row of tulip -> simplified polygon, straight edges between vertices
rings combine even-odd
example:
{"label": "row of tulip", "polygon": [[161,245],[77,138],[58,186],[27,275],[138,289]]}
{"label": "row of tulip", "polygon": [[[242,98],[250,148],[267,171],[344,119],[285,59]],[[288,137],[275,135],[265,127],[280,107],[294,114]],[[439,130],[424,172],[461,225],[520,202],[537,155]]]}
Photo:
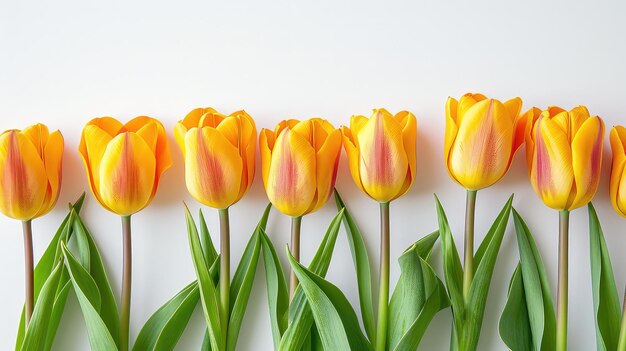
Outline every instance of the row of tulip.
{"label": "row of tulip", "polygon": [[[264,129],[258,134],[262,176],[268,199],[275,208],[292,219],[292,239],[288,254],[292,265],[288,299],[279,293],[270,306],[277,349],[302,350],[304,342],[288,330],[311,330],[313,321],[317,326],[316,333],[325,349],[409,350],[419,342],[423,330],[406,343],[407,331],[394,336],[394,298],[390,299],[389,274],[389,203],[408,192],[417,174],[416,150],[417,120],[412,113],[404,110],[394,115],[383,109],[376,109],[371,117],[353,116],[349,126],[338,129],[322,118],[282,121],[272,130]],[[428,257],[436,238],[441,236],[446,286],[435,284],[429,288],[442,290],[431,315],[450,304],[453,312],[455,333],[451,347],[460,350],[476,350],[484,306],[475,309],[475,298],[486,299],[494,262],[512,205],[509,200],[487,236],[485,248],[496,241],[494,252],[481,248],[474,254],[474,213],[477,191],[493,185],[506,174],[518,149],[525,143],[529,178],[534,190],[547,206],[560,212],[561,222],[558,295],[554,349],[567,349],[567,225],[570,211],[590,203],[599,185],[605,127],[602,119],[580,106],[567,111],[558,107],[532,108],[523,114],[520,97],[503,102],[477,94],[466,94],[458,100],[450,97],[446,104],[446,127],[444,141],[444,161],[450,177],[467,190],[467,204],[463,269],[439,202],[439,232],[416,245],[418,252],[425,247],[428,255],[418,255],[418,263],[430,268]],[[239,268],[231,281],[228,208],[241,200],[254,179],[257,132],[254,120],[243,110],[226,116],[211,108],[197,108],[176,124],[173,132],[184,157],[186,187],[195,200],[219,211],[221,253],[215,256],[205,237],[200,243],[194,221],[188,214],[188,228],[198,279],[197,286],[209,326],[206,343],[214,350],[234,350],[238,328],[230,335],[239,294]],[[374,314],[369,278],[358,277],[365,336],[338,338],[322,327],[328,320],[318,296],[326,268],[299,265],[301,217],[324,206],[333,193],[342,145],[346,152],[352,178],[360,190],[381,205],[381,242],[378,313]],[[84,127],[79,147],[93,196],[106,209],[121,216],[123,225],[124,255],[121,316],[117,327],[108,329],[115,349],[128,350],[131,291],[131,216],[146,207],[155,196],[161,176],[172,164],[165,127],[157,120],[143,115],[123,124],[111,117],[95,118]],[[41,295],[41,286],[34,287],[31,222],[54,208],[61,186],[63,139],[59,130],[52,133],[40,123],[22,130],[8,130],[0,136],[0,212],[24,222],[27,276],[23,335],[17,341],[23,350],[25,336],[40,335],[28,328],[37,295]],[[614,209],[626,217],[626,175],[626,128],[617,125],[609,134],[614,157],[610,180],[610,196]],[[270,259],[275,252],[264,231],[262,219],[239,266],[248,261],[262,246],[268,267],[283,278],[279,263]],[[344,208],[329,228],[324,240],[332,241],[343,218],[353,247],[362,240],[352,216]],[[281,321],[291,309],[303,311],[305,299],[310,304],[312,317]],[[356,266],[358,275],[370,276],[370,269],[362,264]],[[72,255],[69,251],[64,257],[72,279]],[[267,276],[268,284],[281,291],[283,284]],[[210,283],[214,263],[220,283]],[[490,269],[481,269],[487,257],[494,257]],[[330,256],[322,242],[319,257]],[[340,320],[347,335],[351,324]],[[354,252],[355,262],[367,257]],[[433,281],[441,282],[430,269]],[[91,347],[99,348],[96,338]],[[428,306],[424,301],[419,310]]]}

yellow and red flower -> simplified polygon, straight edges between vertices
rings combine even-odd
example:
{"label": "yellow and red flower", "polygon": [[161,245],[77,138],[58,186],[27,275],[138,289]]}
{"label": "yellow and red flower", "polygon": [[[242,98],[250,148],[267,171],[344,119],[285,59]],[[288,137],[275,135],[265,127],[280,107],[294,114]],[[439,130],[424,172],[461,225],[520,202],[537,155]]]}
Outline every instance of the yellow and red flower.
{"label": "yellow and red flower", "polygon": [[376,109],[370,118],[362,116],[351,116],[350,128],[342,127],[343,143],[348,156],[351,174],[355,183],[366,195],[379,202],[384,203],[396,199],[407,192],[415,179],[416,171],[416,148],[417,120],[411,112],[401,111],[394,116],[385,109]]}
{"label": "yellow and red flower", "polygon": [[611,202],[616,212],[622,216],[626,217],[626,175],[625,171],[626,161],[626,129],[622,126],[615,126],[610,133],[610,140],[612,152],[612,163],[610,179],[610,192]]}

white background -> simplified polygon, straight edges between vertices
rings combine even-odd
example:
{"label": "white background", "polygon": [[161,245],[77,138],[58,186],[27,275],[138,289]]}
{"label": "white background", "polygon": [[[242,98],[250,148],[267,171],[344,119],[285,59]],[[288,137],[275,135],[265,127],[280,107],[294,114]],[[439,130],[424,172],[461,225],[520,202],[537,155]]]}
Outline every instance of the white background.
{"label": "white background", "polygon": [[[405,248],[437,226],[432,193],[437,193],[446,207],[458,244],[461,240],[465,192],[448,177],[442,159],[445,99],[475,90],[500,99],[522,96],[525,109],[535,106],[559,105],[568,109],[581,103],[606,120],[607,128],[624,122],[626,90],[625,8],[624,4],[587,1],[550,3],[544,2],[385,2],[295,1],[186,3],[108,1],[40,2],[3,1],[0,5],[0,129],[21,128],[39,121],[63,132],[66,142],[62,191],[57,207],[48,215],[34,222],[35,255],[38,259],[66,211],[66,205],[87,189],[86,176],[77,149],[81,128],[92,117],[110,115],[125,121],[140,114],[162,119],[170,135],[174,165],[165,175],[152,205],[134,217],[134,274],[131,339],[158,307],[194,278],[184,224],[182,200],[195,210],[200,207],[185,190],[182,158],[171,136],[174,123],[195,107],[212,106],[226,113],[244,108],[256,119],[258,127],[273,127],[280,119],[323,116],[338,126],[349,123],[350,114],[369,114],[374,107],[411,110],[418,116],[418,176],[410,193],[392,204],[392,283],[400,272],[394,260]],[[496,185],[478,193],[477,238],[481,240],[490,222],[512,191],[516,194],[514,204],[530,224],[545,262],[556,295],[557,214],[540,203],[528,183],[523,148],[506,177]],[[587,216],[585,208],[572,212],[570,266],[570,350],[596,349],[589,267]],[[22,241],[20,223],[4,217],[0,218],[0,350],[12,350],[23,296]],[[479,350],[505,350],[497,334],[497,324],[506,299],[507,285],[518,256],[512,225],[505,236],[490,292]],[[121,239],[119,218],[103,210],[89,193],[83,214],[101,250],[115,291],[119,293],[121,273]],[[613,259],[618,290],[626,283],[626,221],[613,212],[608,197],[610,152],[607,139],[601,184],[595,201]],[[263,270],[260,266],[237,349],[244,350],[272,350]],[[337,185],[365,234],[372,262],[378,262],[378,206],[359,192],[350,177],[343,155]],[[257,177],[248,195],[232,209],[232,256],[238,258],[267,200],[257,165]],[[55,345],[55,350],[87,350],[89,344],[76,298],[71,294]],[[328,277],[358,306],[355,276],[345,236],[341,233]],[[331,204],[303,220],[303,261],[309,261],[335,209]],[[423,350],[447,350],[451,316],[447,309],[435,317],[419,349]],[[274,211],[267,229],[286,265],[282,249],[288,240],[288,219]],[[196,350],[203,334],[203,319],[198,310],[177,349]],[[217,213],[207,208],[210,229],[217,233]],[[435,267],[441,266],[440,246],[436,246]]]}

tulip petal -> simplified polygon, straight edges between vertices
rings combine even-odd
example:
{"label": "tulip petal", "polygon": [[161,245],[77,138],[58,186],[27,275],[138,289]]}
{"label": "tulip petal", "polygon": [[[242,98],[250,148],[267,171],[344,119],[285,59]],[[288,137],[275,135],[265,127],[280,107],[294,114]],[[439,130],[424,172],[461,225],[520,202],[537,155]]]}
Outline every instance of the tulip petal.
{"label": "tulip petal", "polygon": [[272,151],[267,190],[268,197],[275,207],[282,212],[290,216],[300,216],[306,213],[310,207],[316,192],[316,158],[315,151],[308,141],[297,133],[293,132],[287,127],[279,135]]}
{"label": "tulip petal", "polygon": [[317,201],[309,212],[312,212],[322,207],[328,200],[334,189],[337,176],[338,165],[342,142],[341,132],[336,129],[330,133],[319,149],[316,155],[316,169]]}
{"label": "tulip petal", "polygon": [[599,117],[593,117],[587,119],[578,130],[572,142],[572,165],[576,190],[576,196],[572,204],[568,206],[570,210],[586,205],[592,199],[596,192],[600,179],[604,134],[604,124]]}
{"label": "tulip petal", "polygon": [[100,198],[100,191],[99,187],[100,183],[100,170],[102,158],[108,144],[112,140],[112,136],[107,132],[94,124],[89,124],[84,127],[81,139],[81,145],[79,149],[88,175],[90,187],[94,195],[102,205],[106,206]]}
{"label": "tulip petal", "polygon": [[408,162],[402,139],[402,128],[389,112],[383,109],[375,111],[375,113],[355,137],[357,138],[360,151],[359,171],[362,184],[367,193],[373,198],[380,202],[388,202],[396,197],[404,184],[408,169]]}
{"label": "tulip petal", "polygon": [[468,93],[460,97],[458,104],[458,108],[456,120],[456,124],[459,125],[461,124],[465,114],[468,110],[478,102],[486,100],[486,96],[480,94],[476,94]]}
{"label": "tulip petal", "polygon": [[353,180],[357,186],[363,193],[367,194],[361,182],[360,175],[359,167],[360,161],[360,156],[359,151],[355,145],[353,139],[352,133],[350,129],[344,126],[341,129],[343,141],[343,145],[347,155],[348,159],[349,167]]}
{"label": "tulip petal", "polygon": [[223,135],[234,147],[239,148],[241,143],[241,137],[240,133],[241,127],[241,120],[238,118],[230,116],[224,118],[215,129]]}
{"label": "tulip petal", "polygon": [[47,142],[49,134],[49,131],[46,125],[39,123],[28,127],[21,131],[21,135],[22,134],[29,138],[29,139],[35,147],[39,154],[43,159],[45,146]]}
{"label": "tulip petal", "polygon": [[548,118],[542,117],[537,123],[535,140],[536,148],[533,164],[534,166],[531,171],[531,182],[536,192],[546,205],[554,209],[561,210],[566,208],[572,189],[574,182],[574,176],[572,166],[572,161],[571,148],[566,133],[561,129],[559,125]]}
{"label": "tulip petal", "polygon": [[103,154],[99,170],[99,190],[102,202],[113,212],[123,216],[134,214],[148,205],[153,193],[155,180],[156,158],[143,138],[132,132],[125,132],[112,139],[108,144]]}
{"label": "tulip petal", "polygon": [[576,107],[569,111],[570,123],[570,135],[572,140],[577,134],[579,130],[585,122],[590,116],[588,109],[584,106],[581,105]]}
{"label": "tulip petal", "polygon": [[269,173],[272,157],[272,150],[274,146],[275,138],[273,132],[267,129],[262,129],[259,135],[259,147],[261,156],[262,178],[266,190],[268,186]]}
{"label": "tulip petal", "polygon": [[508,169],[512,151],[514,132],[514,126],[504,105],[496,100],[491,99],[478,102],[468,109],[463,115],[455,141],[450,154],[448,168],[458,182],[466,188],[472,190],[478,190],[489,186],[501,179]]}
{"label": "tulip petal", "polygon": [[43,159],[48,181],[48,189],[44,203],[44,204],[37,215],[37,217],[41,216],[49,212],[55,204],[58,198],[60,192],[62,171],[62,162],[64,147],[64,141],[61,134],[58,130],[49,135],[44,151],[44,157]]}
{"label": "tulip petal", "polygon": [[626,217],[626,186],[623,186],[625,181],[626,152],[626,128],[619,126],[615,126],[610,133],[610,140],[612,152],[612,162],[610,180],[610,196],[613,207],[617,213],[625,217]]}
{"label": "tulip petal", "polygon": [[111,117],[98,117],[100,118],[95,118],[88,122],[87,126],[92,125],[98,127],[107,133],[112,137],[118,134],[124,126],[117,120]]}
{"label": "tulip petal", "polygon": [[522,106],[522,102],[521,98],[517,97],[514,98],[507,101],[503,103],[509,114],[510,120],[512,122],[516,121],[521,111]]}
{"label": "tulip petal", "polygon": [[161,122],[156,119],[146,116],[139,116],[128,122],[123,128],[132,132],[138,132],[147,125],[152,123],[156,125],[157,129],[157,139],[154,153],[156,160],[156,180],[154,184],[156,191],[160,177],[166,169],[167,170],[172,164],[172,159],[168,144],[166,131]]}
{"label": "tulip petal", "polygon": [[185,177],[188,190],[195,199],[208,206],[220,209],[226,208],[239,200],[243,162],[238,149],[222,134],[212,127],[192,128],[187,134],[185,138],[187,153],[185,160]]}
{"label": "tulip petal", "polygon": [[184,157],[186,153],[185,148],[185,141],[184,143],[185,136],[188,131],[188,128],[181,122],[177,122],[174,127],[174,133],[175,139]]}
{"label": "tulip petal", "polygon": [[48,185],[45,168],[37,150],[29,138],[16,131],[11,131],[0,136],[0,210],[9,217],[21,220],[29,220],[35,217],[42,206]]}
{"label": "tulip petal", "polygon": [[[410,187],[416,177],[417,160],[416,152],[417,144],[416,146],[417,136],[417,118],[410,112],[406,111],[402,111],[395,115],[402,127],[402,137],[404,149],[406,153],[409,167],[409,173],[408,177]],[[397,198],[405,193],[403,192],[397,195]]]}

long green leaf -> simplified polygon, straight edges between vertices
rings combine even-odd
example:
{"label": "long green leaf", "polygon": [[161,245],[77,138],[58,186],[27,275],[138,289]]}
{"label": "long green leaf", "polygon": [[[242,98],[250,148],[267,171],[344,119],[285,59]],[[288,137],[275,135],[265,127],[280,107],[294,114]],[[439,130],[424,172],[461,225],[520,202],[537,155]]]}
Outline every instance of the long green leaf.
{"label": "long green leaf", "polygon": [[21,349],[23,351],[38,351],[44,349],[46,342],[46,336],[50,320],[57,288],[62,269],[62,262],[59,261],[48,277],[48,278],[42,287],[30,321],[29,327],[25,335]]}
{"label": "long green leaf", "polygon": [[299,280],[299,284],[307,297],[324,350],[355,350],[362,351],[373,350],[371,345],[361,330],[356,314],[347,299],[339,289],[327,281],[307,269],[295,260],[287,248],[287,254],[291,265]]}
{"label": "long green leaf", "polygon": [[224,337],[220,322],[216,289],[214,283],[211,278],[207,262],[204,255],[195,223],[187,207],[185,207],[186,220],[190,246],[191,251],[198,282],[203,309],[209,333],[211,348],[217,351],[223,351]]}
{"label": "long green leaf", "polygon": [[202,210],[199,210],[199,233],[204,255],[207,262],[214,262],[214,261],[218,254],[216,250],[213,242],[210,235]]}
{"label": "long green leaf", "polygon": [[[61,257],[61,251],[60,242],[63,241],[67,242],[71,235],[71,212],[68,213],[60,225],[48,246],[39,260],[34,270],[34,300],[37,301],[42,286],[49,276],[55,263]],[[59,283],[58,293],[55,299],[55,313],[50,321],[47,336],[48,341],[43,350],[47,351],[51,349],[54,338],[59,325],[63,309],[59,307],[65,306],[65,299],[67,296],[67,290],[63,291],[62,287],[67,285],[67,276],[62,274]],[[25,319],[24,310],[22,310],[17,334],[15,350],[20,351],[25,333]],[[78,213],[82,207],[85,196],[84,192],[75,203],[69,206]]]}
{"label": "long green leaf", "polygon": [[592,285],[593,298],[596,326],[597,350],[617,350],[620,328],[620,304],[609,253],[600,223],[594,207],[590,202],[588,206],[589,218],[590,250]]}
{"label": "long green leaf", "polygon": [[96,283],[91,277],[89,273],[71,253],[67,247],[63,244],[63,249],[64,261],[70,275],[72,284],[80,305],[86,323],[90,345],[92,351],[113,351],[118,349],[116,343],[107,326],[98,313],[101,303],[101,298]]}
{"label": "long green leaf", "polygon": [[153,351],[172,350],[179,339],[193,312],[199,300],[199,292],[197,282],[195,281],[188,285],[159,309],[150,317],[141,330],[137,338],[133,347],[133,351]]}
{"label": "long green leaf", "polygon": [[[490,230],[486,237],[489,241],[489,245],[483,257],[479,262],[478,267],[470,288],[466,309],[466,319],[463,326],[464,330],[463,337],[461,341],[462,349],[469,350],[475,350],[478,344],[483,317],[491,280],[501,245],[506,229],[508,220],[512,205],[513,196],[511,196],[496,219]],[[490,234],[494,231],[493,235]]]}
{"label": "long green leaf", "polygon": [[[401,274],[392,296],[390,304],[390,317],[387,346],[389,350],[415,350],[430,321],[439,310],[450,305],[445,294],[445,288],[426,260],[427,260],[440,233],[436,231],[421,239],[406,250],[399,259]],[[444,298],[440,299],[442,292]]]}
{"label": "long green leaf", "polygon": [[[509,292],[509,297],[500,322],[500,331],[503,341],[513,350],[554,350],[556,343],[555,337],[556,331],[556,319],[547,274],[539,251],[528,227],[518,212],[513,209],[513,214],[520,257],[520,267],[518,272],[512,277]],[[530,340],[523,340],[524,335],[530,335]],[[515,314],[523,314],[526,316],[519,316]]]}
{"label": "long green leaf", "polygon": [[89,271],[89,273],[97,286],[101,299],[101,305],[98,312],[103,321],[107,327],[117,346],[119,346],[120,325],[120,321],[117,304],[114,295],[100,252],[91,234],[84,224],[80,216],[75,212],[73,224],[74,237],[87,243],[81,249],[87,251],[89,266],[82,266]]}
{"label": "long green leaf", "polygon": [[234,351],[236,347],[238,337],[241,326],[253,284],[261,248],[261,236],[260,232],[264,230],[272,205],[268,205],[265,210],[261,220],[245,249],[232,281],[230,293],[231,297],[231,308],[227,334],[227,350]]}
{"label": "long green leaf", "polygon": [[265,232],[261,232],[261,237],[265,275],[271,326],[275,351],[277,351],[280,343],[281,337],[287,328],[288,320],[287,315],[289,307],[289,298],[285,276],[275,249]]}
{"label": "long green leaf", "polygon": [[370,340],[375,344],[376,330],[374,318],[374,310],[372,286],[372,276],[369,258],[366,246],[361,233],[354,219],[347,209],[337,190],[335,190],[335,199],[338,210],[344,209],[343,223],[347,236],[356,272],[360,306],[364,328]]}
{"label": "long green leaf", "polygon": [[465,303],[462,291],[463,279],[463,271],[457,249],[451,232],[446,214],[437,196],[435,196],[439,228],[439,233],[441,237],[443,259],[444,277],[446,285],[453,311],[454,325],[458,332],[462,325],[465,318]]}
{"label": "long green leaf", "polygon": [[[314,318],[311,311],[310,306],[308,306],[307,299],[302,289],[298,288],[296,291],[289,307],[289,319],[290,323],[283,336],[279,348],[280,351],[300,351],[310,336],[310,332],[314,322]],[[326,275],[331,260],[342,219],[344,211],[342,209],[332,220],[321,243],[320,244],[316,253],[310,264],[308,269],[312,272],[322,277]]]}

